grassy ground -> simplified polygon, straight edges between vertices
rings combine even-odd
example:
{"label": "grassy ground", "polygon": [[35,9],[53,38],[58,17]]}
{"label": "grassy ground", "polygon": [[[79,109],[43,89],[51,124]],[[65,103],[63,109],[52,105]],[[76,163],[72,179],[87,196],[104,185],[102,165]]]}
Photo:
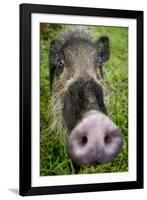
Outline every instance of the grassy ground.
{"label": "grassy ground", "polygon": [[[104,66],[104,76],[106,87],[106,103],[110,118],[118,125],[124,136],[124,146],[121,152],[116,159],[112,162],[108,164],[91,166],[82,166],[80,172],[81,174],[90,173],[120,172],[128,171],[128,28],[104,27],[91,27],[94,37],[96,38],[102,35],[108,36],[110,40],[111,54],[110,59]],[[52,39],[65,29],[65,26],[59,25],[47,25],[41,24],[40,57],[41,62],[40,71],[40,84],[41,82],[40,91],[40,125],[40,176],[57,175],[70,174],[74,174],[74,169],[66,151],[66,146],[64,138],[60,137],[56,131],[49,131],[50,121],[50,117],[48,107],[48,103],[50,99],[49,75],[48,60],[49,44]]]}

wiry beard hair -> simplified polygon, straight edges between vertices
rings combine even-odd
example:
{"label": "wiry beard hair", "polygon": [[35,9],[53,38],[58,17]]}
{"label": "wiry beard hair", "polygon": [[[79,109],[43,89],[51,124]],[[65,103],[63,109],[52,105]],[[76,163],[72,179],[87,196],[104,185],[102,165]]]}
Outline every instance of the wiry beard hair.
{"label": "wiry beard hair", "polygon": [[56,138],[56,136],[62,138],[62,139],[66,139],[67,137],[67,129],[66,129],[64,120],[62,114],[62,108],[63,106],[61,102],[61,97],[60,99],[59,94],[53,93],[51,95],[50,93],[50,98],[48,104],[48,123],[49,123],[48,125],[47,132],[50,134],[54,133]]}

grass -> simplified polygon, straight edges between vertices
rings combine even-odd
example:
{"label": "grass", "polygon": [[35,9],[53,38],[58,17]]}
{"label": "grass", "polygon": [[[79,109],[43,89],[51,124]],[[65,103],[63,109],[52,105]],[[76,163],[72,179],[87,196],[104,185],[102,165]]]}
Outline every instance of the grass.
{"label": "grass", "polygon": [[[124,145],[122,150],[115,160],[110,163],[102,165],[82,166],[79,173],[83,174],[92,173],[122,172],[128,171],[128,28],[110,27],[90,27],[91,31],[92,31],[95,38],[97,38],[102,35],[108,36],[110,40],[111,53],[109,61],[104,65],[104,77],[106,88],[106,104],[108,111],[109,115],[114,122],[120,129],[124,136]],[[55,175],[74,174],[75,172],[70,159],[67,154],[66,147],[66,142],[64,137],[59,136],[56,130],[50,131],[49,129],[51,118],[49,114],[48,104],[51,96],[50,92],[49,77],[48,58],[50,45],[50,41],[56,36],[60,34],[66,27],[62,25],[57,25],[41,24],[40,51],[40,58],[41,62],[40,71],[40,124],[40,175],[43,176]]]}

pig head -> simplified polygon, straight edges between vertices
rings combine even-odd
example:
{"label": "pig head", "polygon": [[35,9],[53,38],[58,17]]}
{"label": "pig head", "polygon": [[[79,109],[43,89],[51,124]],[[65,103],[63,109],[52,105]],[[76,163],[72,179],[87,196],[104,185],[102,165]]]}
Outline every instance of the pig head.
{"label": "pig head", "polygon": [[72,161],[78,165],[82,165],[99,163],[100,164],[110,162],[115,159],[115,158],[120,151],[123,145],[123,137],[119,129],[108,116],[106,107],[104,102],[103,87],[103,69],[102,67],[103,63],[109,59],[110,50],[108,37],[100,37],[95,43],[92,39],[89,32],[78,29],[74,29],[65,33],[51,43],[50,58],[50,75],[53,95],[57,97],[56,102],[60,106],[59,114],[62,115],[64,123],[68,133],[67,150]]}

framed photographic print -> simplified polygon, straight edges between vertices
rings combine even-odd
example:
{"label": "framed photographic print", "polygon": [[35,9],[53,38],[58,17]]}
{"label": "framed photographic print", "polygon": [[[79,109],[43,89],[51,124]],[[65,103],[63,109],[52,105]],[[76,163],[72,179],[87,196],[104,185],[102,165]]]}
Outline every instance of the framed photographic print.
{"label": "framed photographic print", "polygon": [[67,193],[101,191],[143,188],[143,11],[118,10],[106,9],[73,7],[27,4],[21,4],[20,7],[20,191],[20,195],[34,195]]}

